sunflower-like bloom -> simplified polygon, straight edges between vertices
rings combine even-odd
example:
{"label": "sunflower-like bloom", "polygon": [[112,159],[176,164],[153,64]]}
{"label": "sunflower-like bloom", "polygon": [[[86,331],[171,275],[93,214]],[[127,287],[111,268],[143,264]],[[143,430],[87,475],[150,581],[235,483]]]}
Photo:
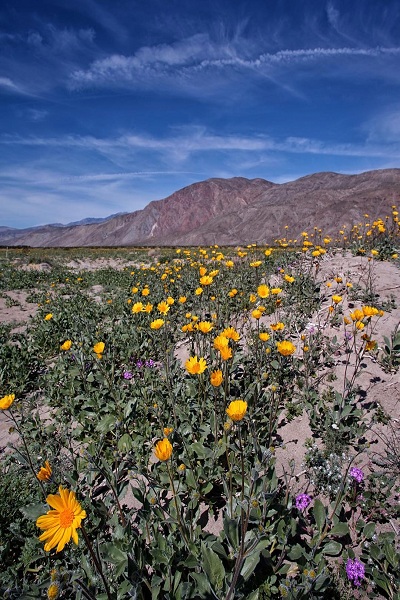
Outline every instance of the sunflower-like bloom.
{"label": "sunflower-like bloom", "polygon": [[209,275],[205,275],[201,277],[199,281],[202,286],[207,286],[212,284],[213,282],[213,277],[212,277]]}
{"label": "sunflower-like bloom", "polygon": [[234,327],[230,326],[223,330],[222,335],[229,339],[231,339],[236,342],[240,339],[240,335],[236,330]]}
{"label": "sunflower-like bloom", "polygon": [[350,316],[353,321],[361,321],[364,317],[365,316],[363,310],[357,309],[350,313]]}
{"label": "sunflower-like bloom", "polygon": [[365,317],[370,317],[375,316],[379,314],[379,310],[376,308],[372,306],[363,306],[362,309],[363,313]]}
{"label": "sunflower-like bloom", "polygon": [[70,349],[72,345],[72,341],[71,340],[67,340],[60,346],[60,350],[67,351]]}
{"label": "sunflower-like bloom", "polygon": [[332,298],[332,302],[335,304],[339,304],[342,300],[342,296],[338,295],[333,295]]}
{"label": "sunflower-like bloom", "polygon": [[231,358],[232,358],[233,354],[232,349],[228,346],[224,346],[219,349],[219,350],[222,360],[226,361],[227,360]]}
{"label": "sunflower-like bloom", "polygon": [[82,519],[86,518],[86,513],[76,499],[75,493],[59,486],[59,495],[48,494],[46,501],[54,510],[49,510],[46,515],[42,515],[37,519],[36,524],[40,529],[44,530],[39,539],[46,542],[43,549],[47,552],[56,547],[56,552],[62,551],[66,544],[72,539],[75,544],[78,544],[78,538],[77,529],[81,527]]}
{"label": "sunflower-like bloom", "polygon": [[277,350],[280,354],[284,356],[288,356],[292,355],[296,351],[296,347],[292,342],[285,340],[284,341],[278,342],[277,343]]}
{"label": "sunflower-like bloom", "polygon": [[55,583],[51,583],[47,591],[47,596],[48,600],[56,600],[59,596],[60,591],[60,587],[58,583],[54,582]]}
{"label": "sunflower-like bloom", "polygon": [[265,342],[269,340],[270,339],[270,335],[266,332],[260,332],[259,334],[259,338],[260,340]]}
{"label": "sunflower-like bloom", "polygon": [[222,348],[226,348],[229,344],[229,341],[227,337],[223,334],[219,334],[214,340],[214,348],[220,351],[221,351]]}
{"label": "sunflower-like bloom", "polygon": [[213,371],[210,376],[210,381],[212,386],[216,387],[220,386],[223,380],[223,376],[222,371],[218,369],[218,370]]}
{"label": "sunflower-like bloom", "polygon": [[150,328],[154,330],[160,329],[164,324],[164,320],[162,319],[156,319],[150,323]]}
{"label": "sunflower-like bloom", "polygon": [[37,478],[41,481],[48,481],[51,477],[52,473],[52,469],[48,460],[45,461],[45,466],[42,466],[37,474]]}
{"label": "sunflower-like bloom", "polygon": [[270,324],[270,326],[271,330],[276,331],[281,331],[283,330],[285,326],[284,323],[280,322],[276,322],[278,323],[274,323]]}
{"label": "sunflower-like bloom", "polygon": [[263,299],[265,299],[269,297],[270,291],[269,287],[267,285],[263,284],[261,284],[257,289],[258,296]]}
{"label": "sunflower-like bloom", "polygon": [[154,453],[159,460],[162,461],[167,461],[171,457],[173,449],[172,445],[168,439],[164,438],[165,439],[158,441],[154,449]]}
{"label": "sunflower-like bloom", "polygon": [[103,342],[97,342],[93,347],[94,352],[98,355],[101,355],[104,351],[105,347],[105,343]]}
{"label": "sunflower-like bloom", "polygon": [[213,328],[213,324],[211,322],[207,321],[200,321],[197,325],[197,329],[203,333],[205,334],[210,332]]}
{"label": "sunflower-like bloom", "polygon": [[197,374],[201,374],[206,370],[207,366],[206,361],[205,359],[201,357],[200,359],[196,356],[192,357],[190,357],[185,363],[185,367],[188,372],[189,373],[193,375]]}
{"label": "sunflower-like bloom", "polygon": [[7,410],[11,406],[15,399],[15,394],[9,394],[0,399],[0,410]]}
{"label": "sunflower-like bloom", "polygon": [[244,417],[246,413],[247,409],[247,402],[242,400],[235,400],[230,403],[226,411],[231,420],[236,421],[241,421]]}
{"label": "sunflower-like bloom", "polygon": [[44,318],[45,321],[48,321],[52,319],[53,318],[53,314],[52,313],[48,313]]}
{"label": "sunflower-like bloom", "polygon": [[164,429],[163,427],[163,432],[165,436],[166,437],[167,437],[173,432],[173,428],[169,427],[165,427]]}
{"label": "sunflower-like bloom", "polygon": [[159,312],[165,315],[170,309],[170,305],[165,301],[161,301],[163,302],[158,303],[157,307]]}
{"label": "sunflower-like bloom", "polygon": [[136,314],[142,312],[143,310],[143,304],[141,301],[137,301],[139,302],[134,303],[132,307],[132,313]]}

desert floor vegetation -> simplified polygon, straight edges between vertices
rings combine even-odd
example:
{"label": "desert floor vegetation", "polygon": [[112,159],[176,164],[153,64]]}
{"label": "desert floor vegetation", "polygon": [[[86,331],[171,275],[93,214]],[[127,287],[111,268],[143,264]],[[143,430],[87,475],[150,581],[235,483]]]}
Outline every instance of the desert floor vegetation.
{"label": "desert floor vegetation", "polygon": [[400,426],[400,245],[397,208],[390,216],[340,231],[338,241],[325,236],[316,228],[294,239],[282,238],[269,248],[250,243],[247,247],[68,249],[0,248],[0,589],[3,598],[150,599],[214,599],[223,600],[399,598]]}

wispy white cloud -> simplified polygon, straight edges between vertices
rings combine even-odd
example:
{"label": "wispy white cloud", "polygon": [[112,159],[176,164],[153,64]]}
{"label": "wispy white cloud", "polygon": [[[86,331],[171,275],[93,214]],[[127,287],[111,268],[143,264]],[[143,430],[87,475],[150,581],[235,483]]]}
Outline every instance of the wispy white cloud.
{"label": "wispy white cloud", "polygon": [[[242,135],[219,135],[202,127],[186,127],[169,136],[158,137],[136,134],[127,134],[112,138],[100,138],[92,136],[29,137],[3,135],[0,139],[0,144],[31,147],[55,147],[66,150],[75,149],[112,156],[112,152],[123,153],[135,151],[146,151],[167,156],[170,162],[183,161],[197,153],[211,154],[215,152],[234,153],[240,152],[251,153],[280,152],[298,154],[311,154],[339,156],[378,157],[400,156],[400,140],[398,135],[386,140],[372,140],[371,133],[364,143],[330,143],[311,138],[291,136],[280,139],[263,134]],[[396,112],[386,123],[381,119],[380,128],[389,130],[390,126],[394,126],[394,131],[400,131],[400,115]],[[140,176],[144,172],[131,172]]]}
{"label": "wispy white cloud", "polygon": [[13,93],[25,95],[26,93],[23,89],[12,80],[10,78],[6,77],[0,77],[0,90],[2,89],[5,91]]}
{"label": "wispy white cloud", "polygon": [[370,118],[362,127],[363,132],[367,134],[368,142],[372,144],[376,143],[385,144],[398,144],[400,141],[400,106],[391,106]]}
{"label": "wispy white cloud", "polygon": [[[181,85],[189,87],[194,85],[193,78],[200,73],[215,71],[237,73],[244,70],[255,74],[273,76],[274,70],[279,67],[288,67],[306,63],[351,58],[361,58],[370,59],[400,55],[400,47],[324,47],[289,49],[250,55],[249,47],[239,39],[229,43],[217,43],[211,40],[208,34],[199,34],[172,44],[163,44],[150,47],[142,47],[134,55],[128,56],[114,54],[93,62],[88,69],[78,69],[71,73],[68,84],[74,89],[89,87],[138,86],[179,78]],[[331,20],[335,13],[331,8]],[[214,82],[218,85],[218,77]],[[201,88],[201,81],[197,82]]]}

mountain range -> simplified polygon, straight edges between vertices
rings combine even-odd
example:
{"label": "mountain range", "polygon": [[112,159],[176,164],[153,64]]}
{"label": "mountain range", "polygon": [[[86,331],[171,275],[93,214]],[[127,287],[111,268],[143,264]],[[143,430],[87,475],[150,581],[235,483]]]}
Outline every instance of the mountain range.
{"label": "mountain range", "polygon": [[400,169],[385,169],[350,175],[325,172],[309,175],[288,183],[278,184],[260,178],[248,179],[242,177],[224,178],[213,178],[187,186],[164,199],[150,202],[144,209],[128,213],[119,213],[103,219],[90,219],[66,225],[53,224],[23,229],[16,229],[0,226],[0,245],[42,247],[206,245],[242,245],[251,243],[270,244],[280,236],[298,237],[301,231],[320,227],[324,234],[336,235],[341,227],[348,226],[366,219],[365,214],[369,215],[368,219],[383,218],[390,213],[391,205],[397,204],[400,194]]}

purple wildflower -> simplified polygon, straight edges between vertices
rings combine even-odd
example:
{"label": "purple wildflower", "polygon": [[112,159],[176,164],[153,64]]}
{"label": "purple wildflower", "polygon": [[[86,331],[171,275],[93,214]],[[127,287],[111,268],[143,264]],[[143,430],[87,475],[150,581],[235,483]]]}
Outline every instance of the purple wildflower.
{"label": "purple wildflower", "polygon": [[141,360],[137,360],[136,363],[136,367],[138,368],[142,368],[144,366],[144,362]]}
{"label": "purple wildflower", "polygon": [[132,372],[128,371],[124,371],[123,375],[124,379],[131,380],[133,376]]}
{"label": "purple wildflower", "polygon": [[349,341],[351,340],[353,336],[352,333],[348,332],[345,332],[344,337],[345,341]]}
{"label": "purple wildflower", "polygon": [[346,564],[346,571],[348,579],[353,582],[355,586],[359,587],[361,585],[361,581],[365,576],[365,568],[362,562],[356,559],[353,560],[349,558]]}
{"label": "purple wildflower", "polygon": [[295,501],[296,507],[299,510],[305,510],[311,502],[312,500],[310,496],[306,494],[300,494],[296,497]]}
{"label": "purple wildflower", "polygon": [[145,365],[147,367],[154,367],[155,365],[155,361],[152,359],[148,359],[150,360],[146,360]]}
{"label": "purple wildflower", "polygon": [[364,474],[362,470],[356,467],[352,467],[349,473],[350,477],[357,481],[357,483],[361,483],[362,482],[364,478]]}

